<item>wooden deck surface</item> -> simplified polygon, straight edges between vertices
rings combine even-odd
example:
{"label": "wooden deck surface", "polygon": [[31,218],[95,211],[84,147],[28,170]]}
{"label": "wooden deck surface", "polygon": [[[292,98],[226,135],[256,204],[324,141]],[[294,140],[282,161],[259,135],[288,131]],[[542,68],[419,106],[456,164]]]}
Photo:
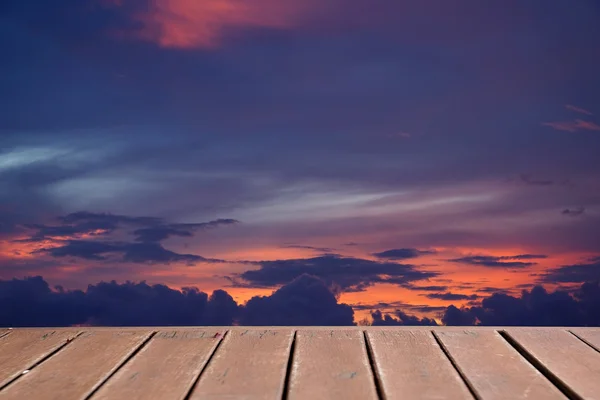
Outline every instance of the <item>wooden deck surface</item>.
{"label": "wooden deck surface", "polygon": [[415,399],[600,399],[600,328],[364,327],[335,328],[323,327],[252,327],[172,327],[168,328],[50,328],[0,329],[0,400],[33,399],[37,400],[102,399],[126,400],[145,399]]}

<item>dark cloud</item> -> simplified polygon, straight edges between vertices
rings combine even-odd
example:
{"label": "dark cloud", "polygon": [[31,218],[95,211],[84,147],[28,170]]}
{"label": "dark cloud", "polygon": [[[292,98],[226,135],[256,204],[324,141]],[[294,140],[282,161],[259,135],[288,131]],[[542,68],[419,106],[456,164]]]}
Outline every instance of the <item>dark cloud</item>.
{"label": "dark cloud", "polygon": [[458,263],[474,265],[495,268],[524,268],[538,264],[534,262],[529,262],[517,261],[520,260],[527,260],[547,258],[545,255],[539,255],[521,254],[523,255],[507,256],[498,256],[482,255],[468,256],[460,258],[447,260],[447,261]]}
{"label": "dark cloud", "polygon": [[393,249],[373,254],[374,256],[382,259],[399,260],[414,258],[424,255],[436,254],[435,251],[428,250],[426,251],[413,248],[401,248],[399,249]]}
{"label": "dark cloud", "polygon": [[313,250],[318,252],[327,253],[332,253],[336,250],[332,248],[323,247],[319,247],[303,245],[285,245],[280,247],[284,248],[305,249],[309,250]]}
{"label": "dark cloud", "polygon": [[403,287],[413,290],[428,291],[434,291],[438,292],[439,291],[443,291],[448,289],[448,286],[439,285],[421,286],[416,286],[408,284]]}
{"label": "dark cloud", "polygon": [[425,296],[432,299],[447,300],[445,301],[466,300],[475,300],[479,298],[479,296],[475,295],[469,295],[447,292],[445,293],[436,293],[428,294]]}
{"label": "dark cloud", "polygon": [[190,223],[168,224],[164,224],[135,230],[133,233],[138,237],[134,240],[144,242],[160,242],[172,236],[189,237],[193,236],[193,233],[198,230],[212,228],[225,225],[231,225],[240,222],[233,219],[220,219],[204,223]]}
{"label": "dark cloud", "polygon": [[40,276],[18,280],[0,281],[0,298],[5,306],[0,309],[0,326],[16,327],[21,326],[68,326],[78,324],[86,324],[102,326],[178,326],[201,325],[231,325],[238,310],[232,298],[217,291],[210,297],[194,288],[185,288],[180,291],[174,290],[162,285],[148,285],[144,283],[134,283],[128,282],[121,284],[114,282],[91,285],[85,291],[66,291],[59,287],[53,290]]}
{"label": "dark cloud", "polygon": [[576,217],[581,215],[584,214],[585,210],[585,208],[583,207],[577,207],[579,208],[571,209],[564,209],[561,213],[564,215],[572,217]]}
{"label": "dark cloud", "polygon": [[521,181],[526,184],[530,185],[539,186],[547,186],[554,185],[556,181],[550,180],[534,179],[529,175],[525,174],[521,174],[520,177]]}
{"label": "dark cloud", "polygon": [[600,260],[595,260],[597,261],[584,264],[567,265],[552,269],[541,275],[540,279],[542,282],[553,283],[579,283],[600,280]]}
{"label": "dark cloud", "polygon": [[[239,223],[232,219],[220,219],[202,223],[166,223],[162,218],[148,217],[134,217],[104,213],[78,212],[57,218],[64,224],[57,226],[38,224],[24,224],[25,228],[37,231],[27,238],[14,241],[17,242],[32,242],[51,241],[57,245],[36,250],[35,253],[45,253],[55,257],[77,257],[89,260],[107,260],[111,254],[122,254],[122,260],[126,262],[141,263],[155,263],[186,262],[191,264],[197,262],[221,262],[221,260],[209,259],[194,254],[181,254],[165,249],[159,242],[165,240],[171,236],[190,237],[198,230]],[[138,243],[132,243],[121,241],[79,239],[84,235],[100,237],[106,237],[111,235],[126,226],[143,226],[133,232]]]}
{"label": "dark cloud", "polygon": [[345,304],[339,304],[335,296],[330,290],[325,282],[314,276],[303,274],[279,289],[270,296],[266,297],[254,297],[244,306],[240,325],[268,325],[287,326],[322,325],[334,326],[354,325],[352,307]]}
{"label": "dark cloud", "polygon": [[[505,289],[495,287],[491,287],[487,286],[485,287],[477,288],[476,291],[478,292],[491,294],[496,293],[507,293],[509,292]],[[529,285],[526,287],[530,287],[534,285]]]}
{"label": "dark cloud", "polygon": [[245,306],[238,305],[228,293],[222,290],[215,290],[210,297],[196,288],[186,288],[175,290],[163,285],[149,285],[144,282],[138,283],[128,282],[121,284],[111,281],[88,286],[86,291],[69,291],[59,287],[53,289],[40,277],[0,281],[0,299],[4,305],[0,309],[0,326],[8,327],[31,326],[60,326],[81,325],[104,326],[185,326],[212,325],[225,326],[237,323],[244,325],[288,325],[292,326],[307,325],[353,325],[353,311],[350,306],[338,303],[335,296],[320,279],[304,275],[279,289],[270,296],[252,298]]}
{"label": "dark cloud", "polygon": [[383,315],[379,309],[375,311],[371,312],[372,321],[371,325],[374,326],[436,326],[438,325],[436,321],[432,319],[426,318],[421,318],[411,315],[409,315],[399,310],[394,311],[394,316],[387,314]]}
{"label": "dark cloud", "polygon": [[155,243],[137,243],[115,242],[108,242],[85,240],[66,240],[63,245],[36,250],[35,253],[46,253],[54,257],[76,257],[91,260],[110,260],[109,255],[116,254],[122,254],[122,261],[136,263],[163,263],[178,262],[178,261],[190,263],[201,262],[223,262],[222,260],[212,259],[208,259],[197,255],[189,254],[179,254],[166,249],[162,245]]}
{"label": "dark cloud", "polygon": [[459,309],[451,305],[444,314],[442,320],[445,325],[471,325],[475,324],[490,326],[600,326],[600,285],[596,282],[583,284],[573,295],[565,291],[547,292],[542,286],[536,286],[529,291],[524,290],[519,297],[496,293],[484,299],[480,306]]}
{"label": "dark cloud", "polygon": [[361,291],[374,283],[388,283],[401,285],[434,277],[439,273],[420,271],[411,265],[382,262],[330,255],[320,257],[305,259],[265,261],[257,262],[261,267],[257,270],[249,270],[240,274],[239,278],[254,285],[263,286],[275,286],[285,284],[304,274],[320,277],[327,285],[337,285],[344,291]]}

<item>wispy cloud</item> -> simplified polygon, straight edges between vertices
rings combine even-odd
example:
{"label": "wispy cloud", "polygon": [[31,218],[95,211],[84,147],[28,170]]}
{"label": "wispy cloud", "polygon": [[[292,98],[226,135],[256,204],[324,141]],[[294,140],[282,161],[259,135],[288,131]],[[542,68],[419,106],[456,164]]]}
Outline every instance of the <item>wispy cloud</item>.
{"label": "wispy cloud", "polygon": [[591,121],[586,121],[579,119],[574,120],[576,121],[552,122],[546,122],[541,125],[547,126],[560,131],[575,132],[583,130],[594,131],[600,131],[600,126],[595,123]]}
{"label": "wispy cloud", "polygon": [[451,262],[495,268],[523,268],[535,265],[538,263],[529,261],[525,262],[522,260],[534,260],[547,258],[547,255],[523,254],[519,255],[509,256],[474,255],[453,259],[447,260]]}
{"label": "wispy cloud", "polygon": [[585,109],[572,105],[565,105],[565,108],[572,111],[583,114],[588,115],[593,115],[593,113]]}
{"label": "wispy cloud", "polygon": [[567,216],[574,217],[582,215],[585,211],[585,208],[583,207],[577,207],[579,208],[571,209],[564,209],[562,212],[562,214]]}

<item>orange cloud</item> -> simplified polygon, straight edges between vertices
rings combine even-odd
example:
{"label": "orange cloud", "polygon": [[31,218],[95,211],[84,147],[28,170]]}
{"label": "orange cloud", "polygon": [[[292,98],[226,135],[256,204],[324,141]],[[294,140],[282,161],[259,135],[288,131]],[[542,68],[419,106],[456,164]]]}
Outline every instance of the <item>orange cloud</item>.
{"label": "orange cloud", "polygon": [[214,47],[218,45],[225,31],[229,29],[258,27],[273,28],[287,28],[293,26],[309,7],[308,1],[299,2],[280,0],[255,0],[249,1],[235,0],[153,0],[149,10],[142,15],[138,15],[138,19],[143,22],[145,27],[141,34],[142,38],[156,43],[163,47],[183,48],[206,47]]}

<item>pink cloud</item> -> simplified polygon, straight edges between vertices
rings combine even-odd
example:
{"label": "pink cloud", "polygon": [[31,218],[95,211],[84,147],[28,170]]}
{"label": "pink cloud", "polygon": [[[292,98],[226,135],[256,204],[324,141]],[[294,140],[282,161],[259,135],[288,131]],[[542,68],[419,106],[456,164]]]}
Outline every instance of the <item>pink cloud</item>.
{"label": "pink cloud", "polygon": [[184,48],[199,48],[214,47],[218,45],[227,29],[260,27],[283,29],[293,27],[304,14],[314,5],[314,1],[264,0],[243,1],[239,0],[153,0],[151,5],[147,11],[137,17],[145,26],[141,34],[142,39],[154,42],[163,47]]}
{"label": "pink cloud", "polygon": [[541,124],[550,127],[556,130],[571,132],[576,132],[582,130],[596,131],[600,131],[600,126],[593,122],[589,121],[585,121],[578,119],[574,121],[556,122],[548,122]]}
{"label": "pink cloud", "polygon": [[565,105],[565,108],[572,111],[583,114],[588,115],[593,115],[593,113],[589,111],[582,108],[571,105]]}

